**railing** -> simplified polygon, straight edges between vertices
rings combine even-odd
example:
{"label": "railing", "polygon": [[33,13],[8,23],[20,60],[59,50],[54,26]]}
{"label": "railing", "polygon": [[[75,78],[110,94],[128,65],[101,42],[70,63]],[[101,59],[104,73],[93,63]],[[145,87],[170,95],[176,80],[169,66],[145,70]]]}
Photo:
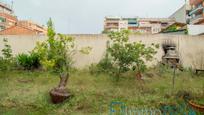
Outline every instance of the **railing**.
{"label": "railing", "polygon": [[202,4],[199,5],[199,6],[195,8],[190,11],[189,15],[191,15],[199,11],[199,10],[203,10],[204,8]]}
{"label": "railing", "polygon": [[128,24],[129,27],[138,27],[140,25],[136,24]]}
{"label": "railing", "polygon": [[0,26],[2,27],[6,27],[7,25],[8,24],[4,22],[0,22]]}
{"label": "railing", "polygon": [[197,16],[190,19],[190,23],[193,24],[197,22],[201,19],[204,19],[203,15],[201,14],[199,15],[197,15]]}
{"label": "railing", "polygon": [[105,25],[105,28],[118,28],[118,26],[114,25]]}

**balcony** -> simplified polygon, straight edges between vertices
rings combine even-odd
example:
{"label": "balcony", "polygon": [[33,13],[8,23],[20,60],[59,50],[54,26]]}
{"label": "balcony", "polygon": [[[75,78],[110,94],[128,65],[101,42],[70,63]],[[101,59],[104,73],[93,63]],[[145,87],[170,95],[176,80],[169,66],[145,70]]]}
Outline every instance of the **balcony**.
{"label": "balcony", "polygon": [[119,23],[119,20],[105,20],[105,23]]}
{"label": "balcony", "polygon": [[199,4],[201,5],[197,5],[199,6],[195,8],[190,11],[189,15],[192,15],[198,12],[198,11],[202,11],[204,8],[202,4]]}
{"label": "balcony", "polygon": [[138,27],[140,25],[136,24],[128,24],[128,27]]}
{"label": "balcony", "polygon": [[197,16],[190,19],[190,24],[196,24],[203,20],[204,20],[204,18],[202,14],[198,15]]}
{"label": "balcony", "polygon": [[118,26],[119,25],[105,25],[105,28],[109,29],[112,28],[116,28],[117,30]]}
{"label": "balcony", "polygon": [[0,26],[6,26],[8,24],[5,22],[0,22]]}
{"label": "balcony", "polygon": [[193,5],[197,5],[202,3],[204,1],[202,0],[190,0],[190,4]]}

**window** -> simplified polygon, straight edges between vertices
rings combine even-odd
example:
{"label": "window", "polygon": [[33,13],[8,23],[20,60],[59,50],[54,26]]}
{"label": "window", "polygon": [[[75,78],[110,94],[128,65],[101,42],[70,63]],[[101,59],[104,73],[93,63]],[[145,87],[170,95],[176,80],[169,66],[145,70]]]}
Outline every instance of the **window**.
{"label": "window", "polygon": [[0,18],[0,22],[5,22],[6,21],[5,18],[1,17]]}

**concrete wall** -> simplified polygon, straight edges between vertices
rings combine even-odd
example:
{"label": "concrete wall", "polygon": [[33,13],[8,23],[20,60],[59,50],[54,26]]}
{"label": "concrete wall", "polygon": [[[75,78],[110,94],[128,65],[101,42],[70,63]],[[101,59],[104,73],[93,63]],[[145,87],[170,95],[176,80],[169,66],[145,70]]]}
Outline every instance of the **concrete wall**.
{"label": "concrete wall", "polygon": [[204,25],[187,25],[188,30],[188,34],[191,35],[197,35],[204,34]]}
{"label": "concrete wall", "polygon": [[[181,60],[182,63],[184,67],[203,68],[200,66],[204,66],[204,54],[204,36],[194,36],[176,35],[159,34],[155,35],[131,35],[130,38],[131,41],[142,41],[144,44],[149,45],[152,43],[155,43],[162,44],[164,40],[169,39],[173,40],[177,45],[177,49],[179,53]],[[75,37],[76,47],[77,50],[81,49],[81,48],[89,46],[93,48],[89,55],[82,54],[78,51],[76,53],[74,56],[75,63],[74,66],[80,68],[86,67],[92,63],[97,63],[103,56],[105,52],[106,44],[107,39],[108,41],[108,37],[105,35],[70,35],[74,37]],[[12,47],[14,55],[15,54],[31,51],[34,48],[37,41],[42,41],[46,40],[46,36],[0,36],[0,51],[3,47],[3,41],[2,43],[3,38],[8,38],[9,43]],[[155,56],[155,60],[150,63],[147,64],[150,65],[155,64],[160,61],[163,54],[163,51],[161,47],[160,47],[157,54]]]}
{"label": "concrete wall", "polygon": [[183,5],[183,6],[170,16],[169,18],[171,18],[175,19],[176,22],[182,23],[186,23],[186,5]]}

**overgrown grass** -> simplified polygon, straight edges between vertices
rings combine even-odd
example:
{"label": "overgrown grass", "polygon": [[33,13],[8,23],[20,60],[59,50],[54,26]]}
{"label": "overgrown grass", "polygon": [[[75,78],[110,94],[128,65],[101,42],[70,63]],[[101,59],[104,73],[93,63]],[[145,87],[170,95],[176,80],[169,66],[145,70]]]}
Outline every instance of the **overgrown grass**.
{"label": "overgrown grass", "polygon": [[177,71],[176,78],[175,87],[176,88],[172,89],[172,78],[173,70],[167,69],[164,71],[158,71],[158,69],[151,69],[146,73],[144,75],[144,81],[137,81],[132,73],[128,73],[123,75],[117,83],[114,79],[106,74],[92,75],[88,72],[84,70],[74,72],[71,76],[68,83],[68,87],[74,96],[69,100],[61,104],[55,105],[51,104],[49,95],[49,91],[58,84],[59,80],[57,75],[45,72],[28,72],[22,71],[4,72],[0,72],[0,114],[7,115],[46,115],[44,114],[63,115],[73,114],[79,115],[102,114],[106,115],[109,114],[109,107],[111,102],[116,101],[124,102],[126,106],[143,107],[151,107],[156,108],[162,103],[176,103],[174,95],[180,90],[184,90],[189,91],[196,95],[204,96],[204,75],[197,76],[193,76],[187,71],[181,72]]}

